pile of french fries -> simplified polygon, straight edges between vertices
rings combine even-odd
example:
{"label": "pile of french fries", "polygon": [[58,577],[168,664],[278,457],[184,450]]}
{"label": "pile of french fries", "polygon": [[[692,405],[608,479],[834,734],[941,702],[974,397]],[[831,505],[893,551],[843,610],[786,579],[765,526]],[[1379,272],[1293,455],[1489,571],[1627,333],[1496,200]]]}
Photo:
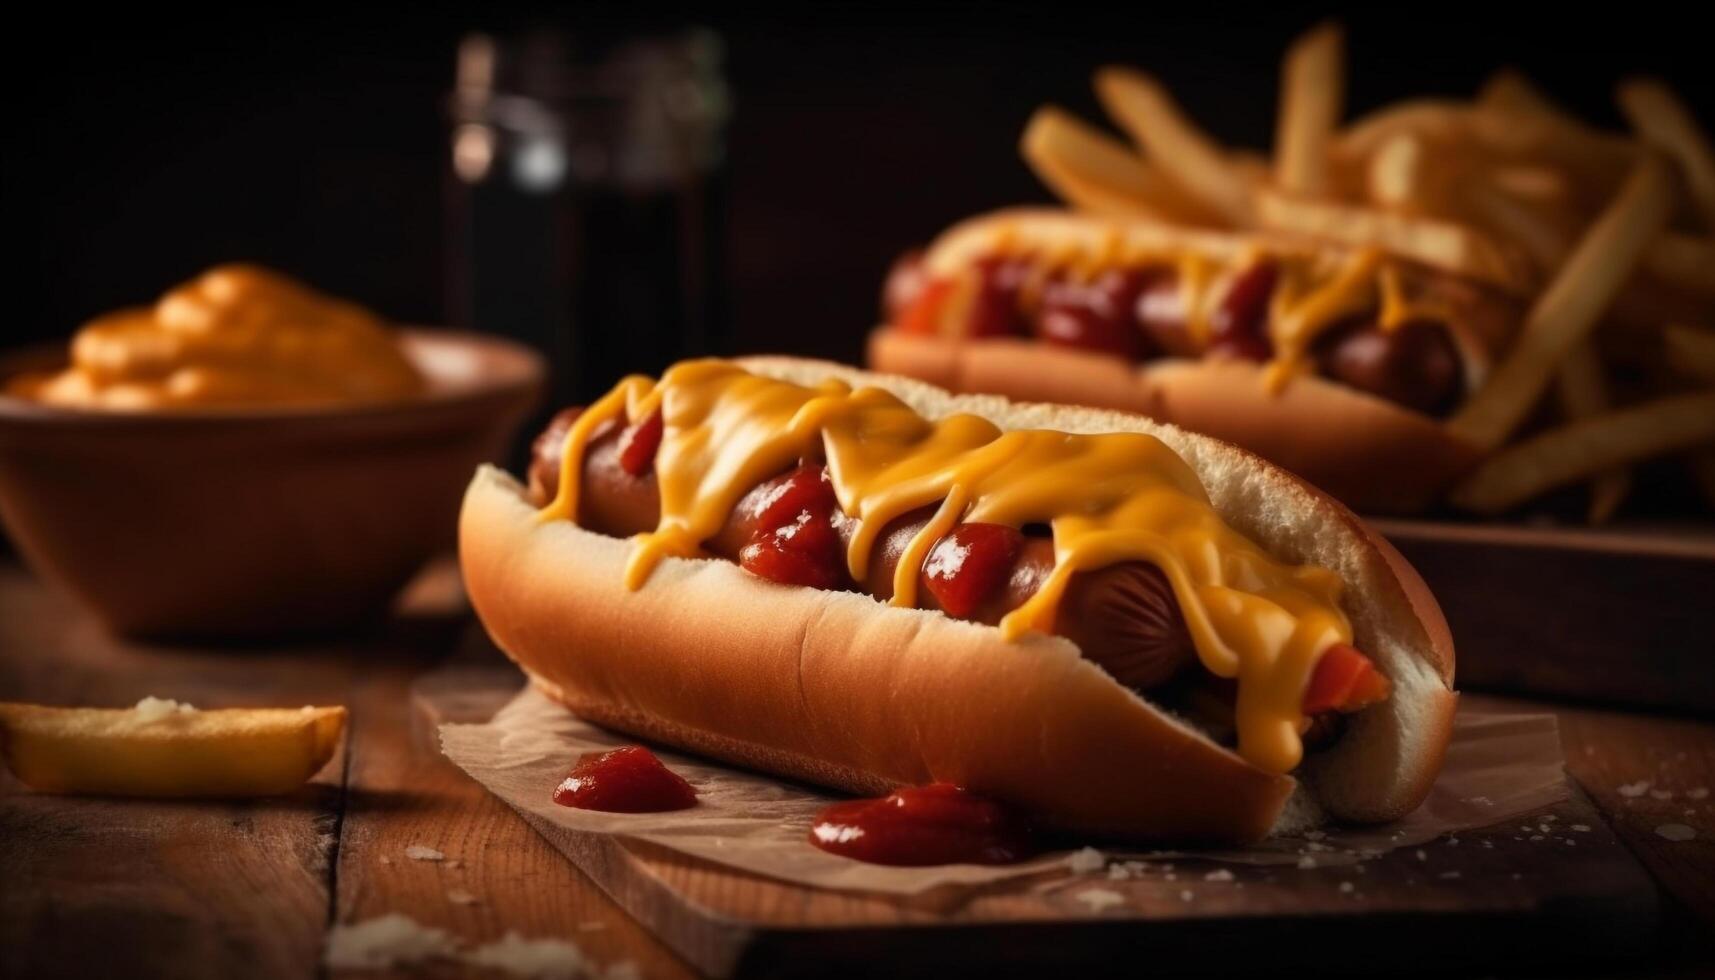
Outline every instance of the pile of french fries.
{"label": "pile of french fries", "polygon": [[1651,79],[1625,81],[1616,93],[1631,133],[1603,132],[1565,113],[1516,71],[1500,71],[1472,100],[1416,99],[1395,103],[1354,121],[1344,122],[1344,37],[1339,25],[1323,24],[1296,40],[1284,59],[1274,158],[1225,147],[1195,125],[1157,80],[1132,68],[1103,68],[1094,79],[1095,93],[1130,145],[1050,105],[1033,115],[1021,140],[1021,153],[1040,179],[1070,206],[1097,213],[1140,216],[1188,226],[1271,231],[1349,247],[1371,246],[1513,297],[1527,309],[1520,332],[1447,427],[1483,454],[1483,461],[1449,492],[1449,503],[1477,514],[1505,513],[1553,489],[1588,481],[1590,523],[1607,522],[1630,493],[1634,465],[1657,456],[1682,455],[1715,507],[1715,147],[1668,85]]}

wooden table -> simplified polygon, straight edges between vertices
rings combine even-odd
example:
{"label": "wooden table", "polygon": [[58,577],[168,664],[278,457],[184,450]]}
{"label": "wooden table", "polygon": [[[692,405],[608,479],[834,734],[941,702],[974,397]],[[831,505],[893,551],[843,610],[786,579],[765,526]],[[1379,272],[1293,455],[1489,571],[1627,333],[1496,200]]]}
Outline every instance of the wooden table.
{"label": "wooden table", "polygon": [[[462,650],[476,649],[451,565],[436,566],[412,588],[396,616],[367,636],[295,646],[221,651],[119,642],[14,565],[0,562],[0,699],[121,706],[150,693],[203,705],[343,703],[353,712],[345,748],[315,783],[291,798],[255,803],[177,803],[52,797],[29,792],[7,776],[0,780],[0,976],[307,977],[321,975],[320,947],[328,925],[396,911],[478,943],[508,932],[571,937],[596,964],[633,961],[645,977],[688,977],[693,971],[625,914],[509,810],[444,760],[432,741],[432,723],[409,696],[413,681]],[[1569,770],[1660,885],[1667,913],[1656,955],[1617,971],[1662,976],[1697,976],[1715,961],[1715,798],[1688,799],[1690,789],[1715,789],[1715,724],[1695,719],[1520,701],[1520,705],[1559,714]],[[1532,976],[1533,950],[1511,948],[1497,937],[1495,974]],[[1669,822],[1691,824],[1699,839],[1670,843],[1655,828]],[[404,851],[413,844],[434,845],[450,859],[437,863],[409,860]],[[1631,794],[1643,782],[1673,798]]]}

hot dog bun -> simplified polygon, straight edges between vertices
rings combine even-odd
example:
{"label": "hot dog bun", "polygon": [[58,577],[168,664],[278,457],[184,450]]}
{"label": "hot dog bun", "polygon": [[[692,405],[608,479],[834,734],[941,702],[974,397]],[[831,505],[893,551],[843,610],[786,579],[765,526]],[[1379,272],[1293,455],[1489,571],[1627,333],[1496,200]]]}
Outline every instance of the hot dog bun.
{"label": "hot dog bun", "polygon": [[628,593],[621,582],[629,545],[561,521],[541,523],[518,482],[495,468],[480,469],[467,492],[460,525],[461,562],[470,599],[493,638],[544,691],[596,723],[759,769],[864,794],[943,779],[1009,802],[1050,826],[1142,840],[1242,842],[1327,817],[1373,822],[1403,815],[1421,802],[1441,764],[1454,710],[1452,643],[1435,600],[1403,559],[1345,508],[1285,472],[1227,444],[1133,415],[950,394],[920,382],[788,357],[742,361],[755,372],[808,385],[830,376],[890,390],[926,416],[972,411],[1008,428],[1147,432],[1165,441],[1198,472],[1223,519],[1282,558],[1322,565],[1342,575],[1356,642],[1393,683],[1390,699],[1356,715],[1336,746],[1310,757],[1293,779],[1259,770],[1112,680],[1063,638],[1036,634],[1008,643],[997,630],[925,611],[886,606],[865,595],[774,585],[724,561],[667,559],[642,589]]}
{"label": "hot dog bun", "polygon": [[[1311,375],[1296,377],[1277,394],[1269,390],[1262,365],[1246,361],[1164,357],[1137,364],[1102,353],[1054,346],[1027,339],[914,334],[884,326],[870,335],[867,357],[871,369],[915,377],[952,390],[1138,412],[1243,446],[1287,468],[1360,510],[1389,513],[1419,512],[1476,460],[1478,453],[1449,434],[1437,420],[1361,390]],[[1013,247],[1050,252],[1076,247],[1096,254],[1122,240],[1124,249],[1146,252],[1192,251],[1214,261],[1235,261],[1249,249],[1265,248],[1275,254],[1340,254],[1342,250],[1269,233],[1226,233],[1184,229],[1143,220],[1090,215],[1045,208],[1014,208],[970,219],[945,232],[923,256],[928,276],[947,275],[1007,242]],[[1448,324],[1462,360],[1467,390],[1474,390],[1518,323],[1517,305],[1489,289],[1426,270],[1414,270],[1457,316]]]}

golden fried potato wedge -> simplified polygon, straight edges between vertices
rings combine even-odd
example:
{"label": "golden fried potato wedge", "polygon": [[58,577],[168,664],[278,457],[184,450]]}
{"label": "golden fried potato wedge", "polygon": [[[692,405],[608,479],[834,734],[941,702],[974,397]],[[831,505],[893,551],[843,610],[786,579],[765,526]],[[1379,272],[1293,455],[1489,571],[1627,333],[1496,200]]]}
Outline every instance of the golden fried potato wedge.
{"label": "golden fried potato wedge", "polygon": [[200,711],[169,701],[148,698],[129,709],[71,708],[0,702],[0,743],[8,766],[20,780],[37,790],[60,793],[154,797],[253,797],[289,793],[313,777],[331,758],[345,724],[345,707],[241,708]]}

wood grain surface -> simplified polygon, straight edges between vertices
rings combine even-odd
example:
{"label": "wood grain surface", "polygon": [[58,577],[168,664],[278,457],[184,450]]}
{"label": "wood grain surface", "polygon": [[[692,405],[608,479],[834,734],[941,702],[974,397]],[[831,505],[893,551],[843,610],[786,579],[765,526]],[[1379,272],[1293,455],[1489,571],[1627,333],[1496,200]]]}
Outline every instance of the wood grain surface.
{"label": "wood grain surface", "polygon": [[[1567,966],[1559,948],[1607,948],[1626,957],[1591,961],[1597,973],[1691,976],[1715,963],[1706,937],[1715,930],[1715,801],[1696,791],[1715,790],[1715,726],[1702,719],[1558,706],[1569,771],[1589,793],[1592,842],[1612,832],[1647,869],[1661,902],[1663,930],[1639,935],[1633,908],[1604,904],[1569,937],[1564,910],[1539,906],[1544,882],[1571,894],[1612,896],[1613,890],[1586,865],[1515,866],[1511,849],[1485,849],[1474,838],[1426,846],[1435,877],[1408,851],[1371,863],[1365,872],[1275,870],[1229,883],[1204,881],[1202,869],[1100,886],[1122,892],[1138,912],[1092,927],[1071,887],[1024,888],[963,903],[889,903],[869,896],[809,894],[627,844],[583,875],[527,825],[438,755],[430,734],[438,721],[484,711],[495,674],[461,607],[450,568],[429,576],[388,626],[368,636],[278,649],[212,650],[172,646],[138,647],[111,639],[14,566],[0,564],[0,699],[118,705],[152,694],[213,705],[347,703],[353,711],[346,747],[311,787],[290,798],[246,804],[53,798],[0,779],[0,975],[11,978],[125,974],[129,977],[317,977],[326,927],[398,911],[476,945],[511,931],[573,940],[601,968],[629,960],[647,977],[684,977],[699,971],[601,891],[621,870],[628,885],[613,890],[627,907],[670,899],[706,930],[679,948],[710,967],[723,955],[748,976],[822,972],[835,963],[889,973],[908,963],[926,970],[981,967],[986,974],[1041,972],[1043,961],[1096,973],[1136,973],[1140,963],[1164,964],[1175,949],[1197,953],[1211,969],[1239,965],[1246,951],[1305,941],[1305,919],[1281,913],[1348,902],[1354,914],[1334,919],[1364,943],[1326,956],[1328,969],[1374,970],[1354,951],[1391,945],[1390,963],[1405,949],[1430,952],[1443,968],[1465,963],[1485,975],[1554,975]],[[1411,905],[1437,909],[1431,930],[1398,912],[1399,893],[1370,883],[1395,876],[1411,882]],[[1255,908],[1265,892],[1275,925],[1259,918],[1234,938],[1227,914]],[[1507,942],[1451,942],[1495,925],[1495,911],[1544,911],[1505,916]],[[809,931],[773,928],[813,914],[853,925]],[[1691,826],[1696,839],[1670,842],[1656,831],[1669,822]],[[410,860],[410,845],[431,846],[447,855],[440,863]],[[1043,907],[1062,909],[1075,928],[1040,923]],[[772,934],[758,941],[733,920],[734,910]],[[897,923],[955,922],[949,930],[902,930]],[[428,976],[461,975],[461,969],[440,964]],[[1179,891],[1194,891],[1190,919]]]}

